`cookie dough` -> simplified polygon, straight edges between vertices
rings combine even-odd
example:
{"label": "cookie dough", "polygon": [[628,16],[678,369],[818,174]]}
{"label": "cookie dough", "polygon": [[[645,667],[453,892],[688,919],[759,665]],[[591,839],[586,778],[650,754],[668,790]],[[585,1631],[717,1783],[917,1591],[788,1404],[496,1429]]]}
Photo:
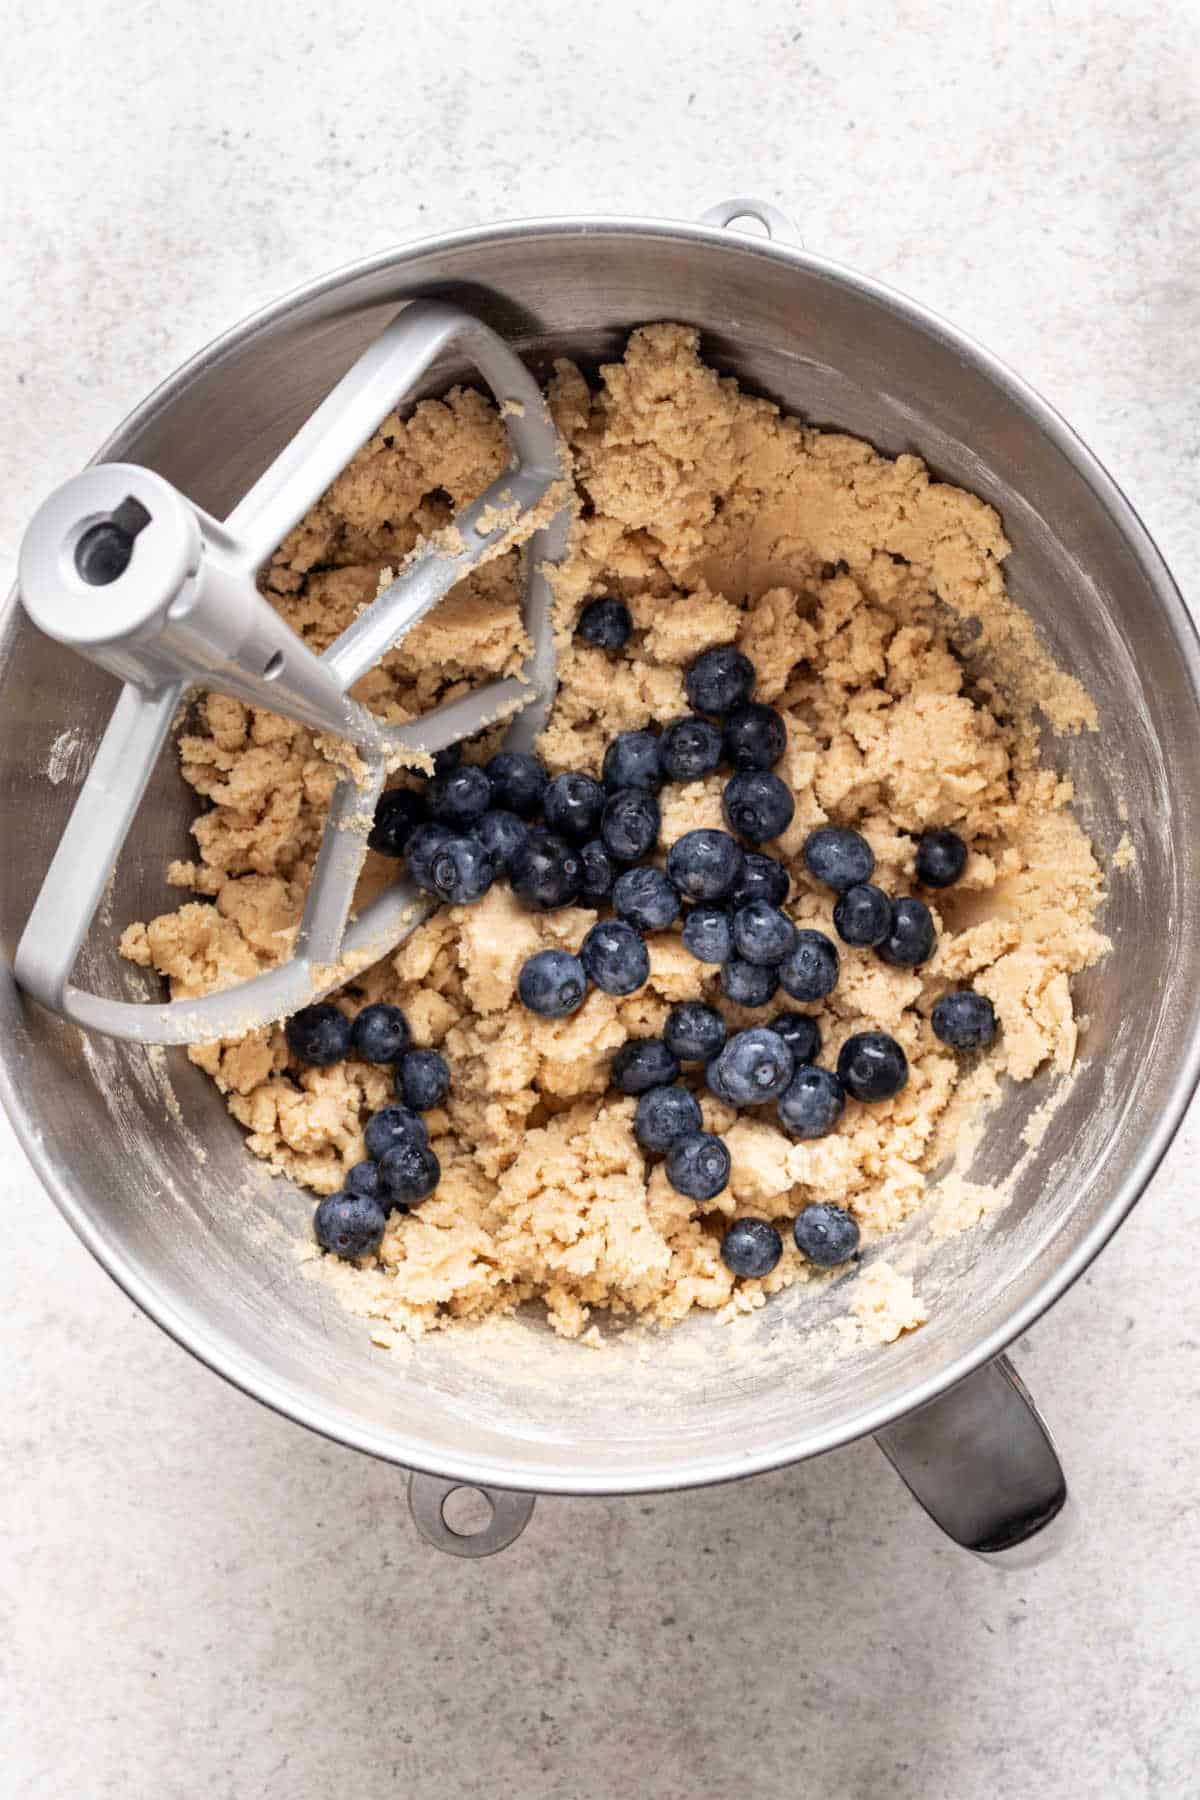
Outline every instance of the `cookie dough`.
{"label": "cookie dough", "polygon": [[[474,909],[442,909],[407,944],[342,990],[346,1009],[385,999],[404,1007],[417,1043],[441,1048],[453,1071],[452,1095],[428,1123],[444,1172],[438,1192],[409,1217],[392,1216],[377,1263],[323,1267],[384,1340],[541,1301],[561,1334],[584,1335],[597,1312],[670,1324],[698,1307],[730,1315],[811,1274],[790,1243],[770,1277],[736,1283],[717,1255],[721,1226],[737,1209],[784,1221],[816,1198],[849,1206],[868,1245],[892,1232],[926,1200],[927,1178],[962,1113],[985,1105],[998,1079],[1071,1068],[1077,1040],[1069,977],[1104,954],[1101,872],[1071,807],[1071,784],[1040,765],[1035,709],[1059,733],[1096,728],[1094,709],[1078,682],[1050,665],[1004,587],[1002,522],[979,498],[935,481],[916,456],[887,459],[859,440],[810,428],[705,366],[694,330],[661,324],[640,329],[594,390],[569,362],[557,365],[548,397],[572,459],[577,503],[568,556],[554,577],[562,688],[539,748],[551,770],[597,768],[613,734],[686,712],[681,671],[705,647],[735,641],[757,666],[758,690],[788,721],[782,773],[796,794],[796,819],[773,849],[791,868],[795,920],[831,930],[831,897],[808,881],[798,855],[806,833],[826,820],[855,825],[873,844],[882,886],[903,893],[913,886],[914,833],[951,826],[972,845],[962,882],[933,898],[939,950],[919,972],[888,967],[872,954],[843,947],[841,984],[818,1010],[827,1061],[851,1032],[877,1026],[897,1036],[911,1061],[909,1086],[883,1106],[848,1105],[838,1131],[823,1140],[796,1143],[765,1118],[735,1117],[705,1092],[705,1127],[724,1133],[733,1159],[730,1189],[703,1208],[673,1192],[631,1135],[633,1103],[607,1090],[610,1056],[629,1036],[657,1033],[672,1002],[704,996],[739,1027],[758,1017],[718,1001],[715,972],[693,961],[674,932],[651,938],[649,985],[622,1001],[594,990],[570,1020],[534,1018],[513,999],[519,964],[542,944],[577,945],[596,914],[580,907],[535,917],[500,884]],[[293,943],[335,773],[309,731],[259,709],[210,695],[178,745],[185,777],[208,805],[195,822],[196,859],[171,867],[170,881],[198,897],[124,936],[125,954],[168,977],[174,996],[196,996],[272,966]],[[314,650],[323,649],[409,553],[502,470],[507,450],[496,410],[475,392],[459,390],[387,421],[275,555],[264,582],[273,604]],[[296,1067],[279,1027],[190,1052],[223,1091],[253,1153],[319,1195],[334,1192],[361,1155],[364,1118],[389,1098],[388,1073],[352,1060],[328,1070]],[[488,676],[516,672],[525,654],[519,546],[473,572],[358,685],[357,695],[387,720],[404,721]],[[929,1010],[950,985],[968,982],[993,999],[1002,1029],[981,1067],[966,1067],[932,1037]],[[920,1324],[924,1311],[902,1279],[883,1267],[858,1285],[858,1317],[880,1341]],[[611,592],[630,605],[635,631],[615,656],[573,639],[573,623],[586,600]],[[663,845],[696,826],[720,825],[720,777],[664,790]],[[395,865],[370,855],[363,892],[394,879]]]}

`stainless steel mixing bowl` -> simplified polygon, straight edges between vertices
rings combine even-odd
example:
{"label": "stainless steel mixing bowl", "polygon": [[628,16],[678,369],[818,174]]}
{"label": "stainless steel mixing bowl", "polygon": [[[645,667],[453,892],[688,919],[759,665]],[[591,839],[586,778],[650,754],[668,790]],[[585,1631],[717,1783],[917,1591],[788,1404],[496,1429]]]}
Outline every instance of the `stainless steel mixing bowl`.
{"label": "stainless steel mixing bowl", "polygon": [[[793,1291],[772,1301],[742,1333],[696,1318],[663,1339],[597,1356],[526,1320],[499,1346],[468,1335],[437,1334],[405,1357],[387,1357],[293,1253],[308,1229],[310,1200],[255,1168],[212,1085],[178,1053],[152,1057],[131,1045],[85,1038],[2,983],[0,1041],[4,1098],[32,1160],[66,1218],[119,1283],[175,1338],[246,1391],[329,1437],[454,1484],[607,1495],[716,1482],[810,1457],[872,1431],[958,1540],[992,1550],[1026,1536],[1062,1503],[1058,1464],[996,1357],[1085,1267],[1143,1190],[1176,1127],[1197,1078],[1196,1000],[1200,971],[1200,668],[1194,631],[1166,568],[1129,504],[1062,420],[1018,379],[950,326],[888,289],[795,248],[721,228],[742,206],[730,204],[699,225],[583,217],[503,226],[427,240],[320,279],[236,327],[174,375],[129,418],[101,453],[157,469],[207,510],[222,517],[404,299],[436,294],[475,310],[542,373],[564,353],[589,367],[620,352],[629,326],[666,317],[699,325],[708,359],[807,419],[862,435],[888,454],[910,450],[998,507],[1014,547],[1008,577],[1057,659],[1084,681],[1101,711],[1102,733],[1046,743],[1047,760],[1072,772],[1084,821],[1106,858],[1127,828],[1137,860],[1113,885],[1105,920],[1115,951],[1075,985],[1085,1025],[1075,1083],[1026,1160],[1011,1204],[971,1233],[935,1244],[920,1217],[902,1235],[931,1321],[893,1346],[829,1356],[827,1324],[845,1300]],[[0,645],[0,810],[4,847],[0,939],[8,962],[114,695],[115,683],[36,635],[10,603]],[[174,904],[162,868],[187,850],[192,801],[170,757],[163,759],[114,881],[106,929],[94,932],[79,973],[96,990],[142,999],[150,990],[114,951],[120,925]],[[971,1173],[985,1181],[1010,1169],[1024,1123],[1052,1090],[1048,1076],[1009,1091],[990,1121]],[[419,1523],[448,1547],[484,1551],[513,1536],[528,1509],[505,1498],[488,1535],[453,1541],[440,1522],[441,1487],[417,1485]],[[439,391],[463,371],[448,362],[432,370],[425,391]]]}

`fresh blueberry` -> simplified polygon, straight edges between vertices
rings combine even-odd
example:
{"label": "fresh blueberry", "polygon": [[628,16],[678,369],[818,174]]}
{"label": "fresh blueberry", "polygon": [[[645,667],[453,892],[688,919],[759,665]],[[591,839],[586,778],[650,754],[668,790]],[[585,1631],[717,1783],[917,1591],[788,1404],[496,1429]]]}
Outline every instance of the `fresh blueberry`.
{"label": "fresh blueberry", "polygon": [[918,842],[915,861],[917,879],[926,886],[942,889],[956,882],[963,872],[968,854],[967,845],[960,836],[950,830],[933,830],[922,834]]}
{"label": "fresh blueberry", "polygon": [[500,808],[491,808],[473,825],[471,834],[481,842],[492,858],[498,872],[509,873],[529,834],[529,825],[512,811]]}
{"label": "fresh blueberry", "polygon": [[482,768],[468,765],[433,777],[428,786],[428,802],[430,814],[434,819],[461,830],[471,827],[487,810],[492,803],[492,791],[489,778]]}
{"label": "fresh blueberry", "polygon": [[756,900],[764,900],[772,906],[782,906],[790,890],[790,878],[785,865],[759,851],[745,851],[742,872],[730,898],[730,905],[735,910]]}
{"label": "fresh blueberry", "polygon": [[399,1008],[385,1003],[376,1003],[363,1008],[353,1022],[352,1039],[354,1051],[362,1060],[376,1064],[393,1064],[402,1056],[409,1046],[410,1034],[405,1016]]}
{"label": "fresh blueberry", "polygon": [[957,1050],[974,1050],[986,1048],[993,1042],[996,1030],[996,1018],[992,1001],[972,990],[960,990],[946,995],[935,1004],[930,1018],[934,1033],[943,1043]]}
{"label": "fresh blueberry", "polygon": [[527,906],[548,910],[569,904],[577,898],[582,884],[583,870],[578,852],[561,838],[543,829],[538,828],[530,831],[525,843],[517,853],[510,874],[512,890]]}
{"label": "fresh blueberry", "polygon": [[681,782],[697,780],[715,771],[721,763],[723,752],[723,737],[721,729],[708,720],[693,716],[685,716],[672,721],[665,729],[659,742],[662,767],[668,779]]}
{"label": "fresh blueberry", "polygon": [[286,1021],[285,1034],[290,1052],[301,1062],[318,1067],[327,1067],[343,1059],[351,1050],[353,1029],[352,1022],[332,1004],[324,1003],[302,1008]]}
{"label": "fresh blueberry", "polygon": [[823,1203],[809,1205],[798,1214],[793,1224],[793,1236],[797,1248],[807,1260],[821,1267],[834,1267],[846,1262],[857,1253],[860,1237],[859,1227],[848,1211],[834,1204]]}
{"label": "fresh blueberry", "polygon": [[423,878],[419,885],[448,904],[473,905],[491,888],[496,876],[496,864],[484,843],[474,835],[451,835],[434,846],[423,863]]}
{"label": "fresh blueberry", "polygon": [[587,975],[596,987],[609,994],[619,996],[631,994],[646,983],[650,969],[649,955],[643,939],[631,925],[620,919],[596,922],[584,937],[580,952],[580,960]]}
{"label": "fresh blueberry", "polygon": [[779,980],[784,989],[793,999],[811,1003],[824,998],[836,986],[840,971],[840,960],[836,946],[826,934],[811,928],[797,931],[795,947],[779,968]]}
{"label": "fresh blueberry", "polygon": [[624,646],[632,629],[632,618],[628,607],[618,599],[609,597],[591,601],[582,610],[576,628],[577,635],[589,645],[606,650],[617,650]]}
{"label": "fresh blueberry", "polygon": [[346,1174],[344,1188],[346,1193],[371,1198],[378,1198],[379,1192],[378,1167],[373,1160],[364,1160],[352,1166]]}
{"label": "fresh blueberry", "polygon": [[406,846],[405,855],[408,873],[418,886],[428,890],[431,879],[432,859],[439,846],[455,836],[450,827],[441,822],[429,821],[417,826],[410,835]]}
{"label": "fresh blueberry", "polygon": [[376,805],[373,824],[368,837],[368,845],[372,850],[391,857],[403,856],[412,831],[427,818],[426,800],[423,793],[409,788],[397,788],[383,792]]}
{"label": "fresh blueberry", "polygon": [[766,1277],[780,1261],[783,1246],[779,1231],[767,1221],[752,1216],[735,1219],[723,1236],[720,1254],[727,1267],[737,1276],[748,1279]]}
{"label": "fresh blueberry", "polygon": [[685,920],[682,930],[682,943],[696,959],[704,963],[721,964],[732,958],[732,929],[730,916],[724,909],[709,905],[700,905],[692,909]]}
{"label": "fresh blueberry", "polygon": [[589,902],[598,903],[609,900],[617,874],[617,864],[605,845],[600,839],[594,839],[580,847],[579,856],[583,872],[579,898]]}
{"label": "fresh blueberry", "polygon": [[319,1247],[346,1260],[355,1260],[376,1250],[381,1242],[386,1226],[386,1214],[378,1200],[367,1195],[342,1192],[327,1197],[318,1204],[314,1217],[314,1231]]}
{"label": "fresh blueberry", "polygon": [[788,1010],[769,1022],[769,1028],[784,1038],[792,1052],[796,1067],[815,1062],[821,1047],[821,1037],[818,1024],[810,1015]]}
{"label": "fresh blueberry", "polygon": [[402,1057],[395,1071],[394,1085],[397,1096],[409,1108],[418,1114],[442,1106],[450,1091],[450,1071],[445,1059],[432,1049],[411,1049]]}
{"label": "fresh blueberry", "polygon": [[751,902],[735,911],[732,917],[733,937],[736,955],[747,962],[775,966],[782,962],[796,946],[797,932],[793,922],[781,911],[764,900]]}
{"label": "fresh blueberry", "polygon": [[793,1057],[788,1045],[780,1035],[765,1026],[753,1026],[734,1035],[728,1042],[719,1057],[719,1075],[722,1086],[732,1103],[740,1107],[754,1105],[777,1098],[787,1086],[793,1075]]}
{"label": "fresh blueberry", "polygon": [[664,1154],[683,1135],[702,1130],[702,1117],[699,1103],[689,1090],[680,1086],[660,1086],[647,1090],[638,1100],[634,1121],[634,1136],[645,1150]]}
{"label": "fresh blueberry", "polygon": [[587,990],[587,979],[583,965],[578,957],[559,949],[545,949],[529,957],[522,966],[518,979],[518,993],[523,1006],[542,1017],[563,1018],[573,1014],[583,1003]]}
{"label": "fresh blueberry", "polygon": [[683,680],[689,703],[696,712],[723,716],[748,700],[755,683],[755,670],[749,659],[728,644],[705,651],[688,666]]}
{"label": "fresh blueberry", "polygon": [[843,1045],[838,1057],[837,1072],[842,1085],[852,1097],[861,1102],[876,1103],[891,1099],[905,1087],[908,1077],[907,1059],[901,1046],[890,1035],[877,1031],[868,1031],[851,1036]]}
{"label": "fresh blueberry", "polygon": [[415,1143],[423,1145],[428,1142],[428,1132],[423,1120],[406,1106],[396,1104],[384,1107],[368,1120],[363,1134],[367,1158],[377,1163],[390,1150],[402,1143]]}
{"label": "fresh blueberry", "polygon": [[777,763],[786,749],[787,739],[786,725],[780,713],[773,708],[759,703],[749,703],[736,708],[725,720],[725,757],[736,771],[767,770]]}
{"label": "fresh blueberry", "polygon": [[660,809],[656,796],[647,790],[631,787],[618,790],[611,795],[604,806],[600,826],[600,835],[605,848],[616,861],[624,863],[636,862],[647,856],[657,843],[660,826]]}
{"label": "fresh blueberry", "polygon": [[901,897],[892,902],[892,919],[890,931],[877,947],[877,953],[888,965],[908,967],[922,964],[932,955],[936,939],[932,917],[925,903],[913,897]]}
{"label": "fresh blueberry", "polygon": [[620,733],[609,745],[604,756],[602,768],[603,785],[611,793],[631,787],[657,794],[663,783],[658,737],[645,729]]}
{"label": "fresh blueberry", "polygon": [[776,838],[786,829],[794,816],[795,804],[791,789],[771,771],[752,770],[734,775],[725,787],[722,804],[724,816],[731,830],[755,844]]}
{"label": "fresh blueberry", "polygon": [[538,759],[530,753],[502,751],[492,757],[486,766],[493,806],[512,812],[525,819],[530,818],[539,810],[547,783],[546,772]]}
{"label": "fresh blueberry", "polygon": [[595,834],[605,802],[605,792],[600,783],[586,773],[566,772],[556,776],[548,783],[543,799],[543,813],[547,828],[575,842],[584,842]]}
{"label": "fresh blueberry", "polygon": [[624,1094],[631,1096],[643,1094],[652,1088],[669,1085],[677,1079],[680,1072],[678,1061],[661,1039],[631,1039],[623,1045],[612,1060],[611,1074],[614,1085]]}
{"label": "fresh blueberry", "polygon": [[680,905],[678,893],[666,874],[655,866],[642,866],[625,871],[614,884],[612,903],[617,916],[642,931],[661,931],[669,927],[679,915]]}
{"label": "fresh blueberry", "polygon": [[463,757],[463,746],[461,742],[455,742],[435,752],[432,759],[433,767],[432,771],[433,777],[451,774],[461,766]]}
{"label": "fresh blueberry", "polygon": [[721,1071],[720,1054],[707,1063],[705,1071],[705,1081],[710,1092],[725,1105],[734,1107],[735,1103],[725,1086]]}
{"label": "fresh blueberry", "polygon": [[806,867],[814,879],[840,892],[856,885],[868,883],[875,867],[874,853],[866,839],[858,832],[842,827],[824,826],[811,833],[803,844],[802,855]]}
{"label": "fresh blueberry", "polygon": [[432,1193],[439,1183],[441,1170],[438,1157],[428,1145],[408,1141],[399,1144],[385,1154],[379,1163],[381,1193],[394,1205],[408,1207],[415,1205]]}
{"label": "fresh blueberry", "polygon": [[676,1139],[667,1154],[665,1169],[669,1184],[680,1194],[697,1201],[708,1201],[723,1191],[728,1184],[731,1165],[730,1153],[722,1140],[713,1134],[697,1131]]}
{"label": "fresh blueberry", "polygon": [[717,1055],[725,1044],[727,1033],[724,1021],[715,1009],[700,1002],[689,1001],[678,1004],[671,1009],[664,1024],[663,1037],[668,1049],[680,1061],[708,1061]]}
{"label": "fresh blueberry", "polygon": [[749,1008],[759,1007],[768,1003],[775,993],[779,984],[778,968],[753,964],[733,957],[721,966],[720,983],[722,995],[730,1002]]}
{"label": "fresh blueberry", "polygon": [[803,1139],[820,1138],[833,1131],[844,1109],[845,1095],[841,1081],[830,1071],[807,1064],[797,1066],[794,1076],[778,1100],[778,1118],[791,1135]]}
{"label": "fresh blueberry", "polygon": [[671,846],[667,858],[667,871],[676,888],[691,901],[714,901],[723,899],[730,893],[740,877],[745,853],[728,833],[715,829],[701,828],[686,833]]}
{"label": "fresh blueberry", "polygon": [[888,936],[892,925],[892,903],[880,888],[869,883],[858,883],[841,893],[834,907],[833,922],[840,937],[851,946],[868,948],[878,945]]}

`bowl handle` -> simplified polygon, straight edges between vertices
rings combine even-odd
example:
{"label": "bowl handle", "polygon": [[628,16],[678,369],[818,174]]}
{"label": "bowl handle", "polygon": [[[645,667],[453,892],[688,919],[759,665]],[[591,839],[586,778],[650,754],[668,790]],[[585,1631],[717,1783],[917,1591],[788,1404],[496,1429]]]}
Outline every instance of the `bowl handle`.
{"label": "bowl handle", "polygon": [[943,1394],[876,1434],[876,1443],[935,1523],[955,1542],[997,1567],[1030,1567],[1058,1552],[1070,1514],[1065,1476],[1052,1439],[1029,1394],[1007,1358],[1000,1356]]}
{"label": "bowl handle", "polygon": [[740,219],[751,218],[762,224],[769,240],[798,243],[798,230],[790,218],[771,204],[751,197],[738,197],[716,204],[700,215],[699,223],[724,229]]}
{"label": "bowl handle", "polygon": [[[446,1553],[465,1558],[481,1558],[507,1548],[523,1531],[534,1509],[536,1495],[448,1480],[414,1471],[410,1475],[408,1496],[411,1515],[420,1534],[432,1546]],[[482,1495],[490,1507],[492,1515],[482,1529],[469,1533],[457,1531],[445,1519],[443,1508],[449,1496],[463,1490]]]}

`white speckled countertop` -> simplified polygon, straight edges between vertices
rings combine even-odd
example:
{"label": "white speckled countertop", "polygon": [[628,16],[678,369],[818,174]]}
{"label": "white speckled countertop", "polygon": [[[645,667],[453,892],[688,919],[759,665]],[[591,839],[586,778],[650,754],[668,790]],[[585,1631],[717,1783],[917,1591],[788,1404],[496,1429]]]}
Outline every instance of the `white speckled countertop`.
{"label": "white speckled countertop", "polygon": [[[1196,1279],[1200,1114],[1194,1110],[1144,1201],[1099,1264],[1013,1353],[1054,1427],[1083,1517],[1076,1545],[1040,1571],[1000,1577],[940,1541],[869,1444],[741,1486],[644,1502],[541,1502],[521,1543],[490,1564],[459,1564],[424,1547],[409,1524],[398,1473],[302,1433],[221,1384],[142,1318],[67,1232],[0,1121],[0,1326],[5,1370],[1,1714],[8,1794],[18,1797],[480,1796],[509,1791],[526,1800],[820,1795],[875,1800],[1194,1795],[1200,1746]],[[523,214],[593,210],[691,215],[730,193],[757,192],[797,217],[806,243],[924,298],[1008,359],[1066,413],[1142,510],[1186,594],[1200,592],[1200,72],[1193,0],[1015,0],[1003,7],[911,0],[843,7],[592,4],[328,6],[18,1],[5,12],[0,537],[7,569],[29,510],[181,358],[244,312],[324,268],[427,231]]]}

